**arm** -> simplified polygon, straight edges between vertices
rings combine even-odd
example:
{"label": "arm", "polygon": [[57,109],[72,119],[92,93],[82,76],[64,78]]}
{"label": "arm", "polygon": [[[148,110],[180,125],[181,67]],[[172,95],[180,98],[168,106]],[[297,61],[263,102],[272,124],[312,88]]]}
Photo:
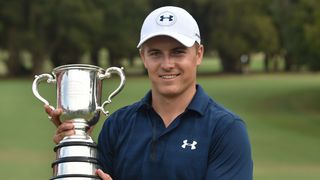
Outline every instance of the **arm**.
{"label": "arm", "polygon": [[217,180],[252,180],[253,166],[251,155],[251,151],[250,144],[245,125],[242,120],[234,120],[225,130],[225,131],[220,137],[217,143],[213,145],[210,150],[209,159],[209,163],[206,178],[208,180],[214,179]]}

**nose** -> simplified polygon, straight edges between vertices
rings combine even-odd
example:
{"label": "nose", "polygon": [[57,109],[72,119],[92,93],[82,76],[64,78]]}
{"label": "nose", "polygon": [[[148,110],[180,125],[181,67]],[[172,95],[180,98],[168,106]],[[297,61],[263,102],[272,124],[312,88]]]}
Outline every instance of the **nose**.
{"label": "nose", "polygon": [[164,58],[162,62],[161,67],[165,70],[169,70],[173,68],[174,68],[174,64],[175,66],[174,61],[170,56],[164,56]]}

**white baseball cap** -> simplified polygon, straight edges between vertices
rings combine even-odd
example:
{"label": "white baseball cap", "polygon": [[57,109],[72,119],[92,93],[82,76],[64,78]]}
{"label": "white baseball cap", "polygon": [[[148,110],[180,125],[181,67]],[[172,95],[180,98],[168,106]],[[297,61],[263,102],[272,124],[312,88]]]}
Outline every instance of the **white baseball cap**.
{"label": "white baseball cap", "polygon": [[172,6],[164,6],[166,7],[161,7],[151,12],[146,18],[141,28],[140,41],[137,46],[139,49],[143,43],[147,41],[147,40],[156,36],[160,36],[162,35],[171,37],[175,39],[187,47],[191,47],[196,41],[201,45],[200,33],[198,25],[194,18],[185,10],[181,8]]}

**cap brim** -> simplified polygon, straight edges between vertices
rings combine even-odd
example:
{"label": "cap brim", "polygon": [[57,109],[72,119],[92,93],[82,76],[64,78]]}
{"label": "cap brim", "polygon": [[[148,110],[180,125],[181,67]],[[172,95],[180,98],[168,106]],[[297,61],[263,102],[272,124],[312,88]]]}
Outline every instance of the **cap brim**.
{"label": "cap brim", "polygon": [[156,33],[150,34],[150,35],[143,38],[142,38],[137,46],[137,48],[140,48],[142,44],[146,42],[148,40],[154,37],[159,36],[168,36],[178,41],[182,44],[187,47],[192,47],[194,45],[195,41],[194,39],[187,36],[176,33],[170,32],[162,32],[160,33]]}

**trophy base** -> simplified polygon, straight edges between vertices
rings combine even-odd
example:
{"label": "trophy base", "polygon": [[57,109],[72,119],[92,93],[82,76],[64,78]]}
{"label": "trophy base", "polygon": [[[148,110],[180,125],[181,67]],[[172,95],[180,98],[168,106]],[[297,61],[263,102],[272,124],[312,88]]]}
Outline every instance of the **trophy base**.
{"label": "trophy base", "polygon": [[79,139],[75,138],[66,139],[61,141],[54,149],[56,153],[56,160],[52,163],[53,173],[51,180],[82,180],[80,179],[87,180],[96,180],[101,179],[96,174],[96,170],[100,168],[97,156],[97,146],[91,139],[86,141],[81,141],[82,138]]}
{"label": "trophy base", "polygon": [[69,175],[63,175],[51,178],[49,179],[52,180],[101,180],[101,178],[96,176],[90,175],[83,175],[75,174],[71,174]]}

